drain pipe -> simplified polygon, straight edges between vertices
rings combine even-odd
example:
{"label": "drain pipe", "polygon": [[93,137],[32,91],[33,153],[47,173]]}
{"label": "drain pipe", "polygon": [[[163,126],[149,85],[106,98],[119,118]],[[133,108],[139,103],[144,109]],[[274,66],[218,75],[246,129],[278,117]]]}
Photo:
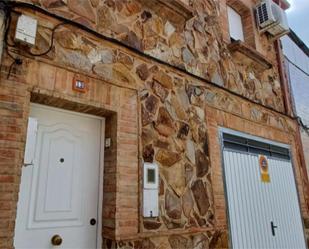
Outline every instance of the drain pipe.
{"label": "drain pipe", "polygon": [[0,3],[0,62],[2,61],[2,57],[4,45],[4,39],[6,27],[6,13],[3,5],[2,7]]}
{"label": "drain pipe", "polygon": [[291,102],[292,104],[291,99],[289,89],[287,81],[286,73],[284,66],[284,58],[282,52],[282,48],[280,40],[279,39],[275,41],[274,42],[274,43],[276,54],[278,69],[281,84],[282,94],[285,109],[285,113],[290,116],[294,116],[292,111]]}

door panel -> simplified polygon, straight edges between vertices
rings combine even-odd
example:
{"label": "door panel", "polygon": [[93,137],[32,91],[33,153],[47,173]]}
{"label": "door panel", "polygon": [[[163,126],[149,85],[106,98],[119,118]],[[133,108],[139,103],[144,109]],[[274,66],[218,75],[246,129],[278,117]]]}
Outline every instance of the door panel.
{"label": "door panel", "polygon": [[38,181],[33,189],[31,204],[35,210],[33,219],[29,219],[29,227],[40,227],[61,226],[61,224],[70,225],[82,225],[82,201],[78,185],[81,180],[81,165],[79,162],[83,159],[81,155],[82,149],[82,141],[86,138],[85,134],[70,129],[70,127],[62,124],[57,124],[46,127],[40,127],[38,131],[39,147],[38,156],[39,160],[38,164],[40,166],[36,172]]}
{"label": "door panel", "polygon": [[97,234],[97,225],[90,225],[90,219],[98,219],[99,180],[101,129],[101,120],[89,116],[85,116],[52,108],[35,105],[31,109],[30,116],[38,120],[37,138],[33,165],[22,168],[22,173],[15,231],[15,248],[52,248],[51,239],[56,234],[60,235],[64,242],[56,248],[96,248]]}
{"label": "door panel", "polygon": [[229,214],[232,237],[233,248],[264,248],[271,243],[269,233],[265,233],[270,218],[265,206],[265,200],[261,196],[265,195],[266,192],[262,185],[259,184],[259,167],[253,167],[255,161],[258,160],[257,157],[250,155],[247,157],[241,153],[229,152],[225,151],[224,156],[226,183],[226,187],[229,206]]}
{"label": "door panel", "polygon": [[[258,155],[242,153],[234,151],[224,150],[223,154],[224,158],[224,169],[226,192],[227,197],[230,228],[233,248],[306,248],[304,238],[296,187],[294,180],[294,176],[291,162],[274,159],[269,159],[269,165],[270,183],[263,183],[261,180]],[[272,234],[272,229],[271,222],[273,222],[275,235]]]}
{"label": "door panel", "polygon": [[305,244],[304,240],[303,229],[300,212],[299,201],[297,195],[297,191],[294,178],[294,174],[291,162],[269,159],[269,165],[272,184],[272,191],[271,195],[272,203],[276,212],[273,212],[274,222],[277,227],[276,232],[276,237],[279,248],[288,248],[288,245],[294,246],[292,248],[305,248]]}

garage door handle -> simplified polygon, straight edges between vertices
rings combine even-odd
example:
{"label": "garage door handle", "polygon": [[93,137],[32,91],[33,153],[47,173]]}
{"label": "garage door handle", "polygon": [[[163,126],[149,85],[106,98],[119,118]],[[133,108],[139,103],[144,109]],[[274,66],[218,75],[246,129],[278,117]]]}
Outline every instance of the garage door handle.
{"label": "garage door handle", "polygon": [[271,227],[272,235],[275,236],[275,229],[278,228],[278,227],[274,225],[273,221],[271,221]]}

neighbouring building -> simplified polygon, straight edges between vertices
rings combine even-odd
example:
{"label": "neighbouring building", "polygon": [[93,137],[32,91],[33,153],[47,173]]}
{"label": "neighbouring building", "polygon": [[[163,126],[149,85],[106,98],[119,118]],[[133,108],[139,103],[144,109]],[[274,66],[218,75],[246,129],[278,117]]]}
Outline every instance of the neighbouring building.
{"label": "neighbouring building", "polygon": [[[309,49],[292,30],[289,36],[285,36],[281,39],[283,52],[285,57],[285,64],[286,72],[289,84],[290,91],[292,96],[293,110],[296,115],[300,117],[304,125],[307,126],[309,125],[309,112],[308,108],[309,104]],[[309,169],[309,137],[307,132],[301,127],[301,136],[307,168],[307,172]]]}
{"label": "neighbouring building", "polygon": [[[307,175],[309,171],[309,135],[307,127],[309,126],[309,112],[308,108],[309,104],[309,50],[305,43],[291,30],[288,36],[281,37],[282,48],[284,56],[285,64],[284,62],[285,70],[285,76],[288,83],[289,90],[291,97],[292,107],[294,116],[299,117],[299,124],[300,136],[299,140],[301,140],[300,149],[304,152],[301,156],[302,162],[306,165]],[[307,219],[304,223],[308,223]],[[309,225],[306,225],[307,230]]]}
{"label": "neighbouring building", "polygon": [[285,32],[283,20],[271,21],[269,14],[273,11],[283,14],[289,6],[286,0],[282,0],[265,2],[258,12],[261,24],[257,25],[255,8],[259,1],[247,0],[26,0],[22,1],[1,1],[3,16],[3,46],[0,87],[0,248],[97,248],[156,249],[252,247],[261,248],[306,248],[304,226],[309,225],[309,190],[307,175],[300,148],[298,122],[293,118],[289,91],[283,72],[283,55],[277,38]]}

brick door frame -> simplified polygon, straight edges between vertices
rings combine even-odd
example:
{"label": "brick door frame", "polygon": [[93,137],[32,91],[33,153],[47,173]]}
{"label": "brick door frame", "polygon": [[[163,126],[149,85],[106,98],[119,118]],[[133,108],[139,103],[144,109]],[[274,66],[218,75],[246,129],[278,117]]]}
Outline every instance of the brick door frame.
{"label": "brick door frame", "polygon": [[[122,212],[117,208],[120,194],[118,190],[122,182],[119,183],[119,178],[117,174],[121,174],[118,161],[122,161],[122,155],[119,155],[119,146],[117,146],[119,142],[119,135],[122,131],[119,125],[121,113],[121,109],[116,110],[106,107],[97,107],[92,104],[81,103],[81,98],[79,97],[72,99],[54,97],[51,93],[44,92],[44,94],[42,94],[40,89],[35,89],[31,94],[30,103],[36,103],[82,113],[89,114],[105,118],[105,138],[111,138],[112,143],[110,148],[105,148],[104,153],[103,194],[102,217],[103,215],[102,226],[102,237],[115,240],[118,236],[126,235],[120,233],[119,219],[116,216]],[[115,178],[114,182],[110,182],[109,175],[110,170]],[[110,204],[111,198],[115,198],[115,203]],[[138,222],[134,230],[137,235],[138,227]],[[111,220],[115,225],[113,228],[109,223]],[[115,210],[111,213],[114,215],[109,216],[111,209]],[[138,171],[136,171],[136,179],[138,179]],[[136,208],[139,209],[138,202],[136,204]]]}
{"label": "brick door frame", "polygon": [[[102,108],[98,108],[92,105],[88,105],[82,104],[76,101],[68,101],[64,99],[55,98],[55,97],[34,92],[31,92],[27,110],[28,117],[25,117],[25,122],[26,124],[29,114],[31,103],[40,104],[50,107],[55,107],[64,110],[73,111],[77,113],[86,114],[90,114],[99,117],[103,117],[107,120],[106,124],[110,126],[113,122],[110,121],[113,115],[117,117],[117,113],[110,112],[110,111]],[[100,170],[102,173],[99,177],[103,177],[103,179],[100,178],[100,183],[99,188],[100,196],[99,200],[102,200],[103,203],[100,206],[101,216],[104,208],[104,180],[103,182],[104,177],[104,166],[105,162],[100,160]],[[104,149],[103,160],[107,158],[116,154],[116,151],[112,151],[107,148],[106,153]],[[101,238],[98,237],[97,239],[98,242],[103,243],[103,230],[102,217],[100,223],[102,227],[100,229],[99,227],[98,236],[101,231]],[[25,138],[27,136],[25,129],[24,133]],[[103,142],[101,143],[101,147],[105,146]],[[102,130],[105,134],[106,129]],[[111,128],[107,126],[108,130]],[[113,139],[117,139],[114,136]],[[22,169],[20,166],[20,171]],[[100,150],[102,151],[102,147]]]}
{"label": "brick door frame", "polygon": [[[40,98],[40,94],[36,94],[30,93],[30,101],[27,102],[28,106],[27,110],[28,116],[25,116],[25,124],[27,124],[30,112],[31,108],[41,108],[46,111],[50,110],[51,111],[63,112],[66,114],[74,115],[78,117],[92,117],[97,120],[101,122],[100,132],[99,147],[99,169],[98,196],[98,204],[97,209],[100,215],[103,211],[103,201],[104,185],[103,187],[104,172],[105,136],[105,115],[99,115],[101,114],[94,115],[88,113],[98,112],[99,110],[93,107],[89,107],[87,112],[80,110],[81,106],[78,108],[72,108],[61,107],[61,104],[65,104],[65,103],[58,99],[50,96],[46,97]],[[102,230],[103,227],[102,222],[102,218],[98,217],[97,225],[96,238],[97,245],[102,245],[103,241]],[[21,163],[20,172],[20,182],[22,177],[22,168],[25,167],[23,163]],[[66,105],[69,107],[69,105],[73,106],[77,104],[76,102],[66,103]],[[23,134],[26,139],[27,136],[27,130],[25,129]],[[19,184],[19,193],[21,190],[21,181]],[[15,226],[18,225],[15,217]],[[16,216],[18,211],[18,208],[16,208]],[[48,104],[44,104],[47,99]],[[15,234],[13,239],[15,241]],[[26,140],[25,143],[26,146]],[[32,184],[32,182],[29,183]]]}
{"label": "brick door frame", "polygon": [[[0,85],[9,99],[6,103],[7,107],[4,113],[0,111],[0,115],[8,115],[8,122],[19,122],[18,134],[14,134],[19,140],[17,152],[13,153],[7,150],[8,156],[7,160],[2,163],[5,168],[0,173],[0,182],[5,184],[0,190],[9,200],[1,200],[0,210],[5,212],[4,228],[0,230],[4,232],[1,237],[1,246],[8,248],[13,247],[16,214],[22,167],[26,139],[27,125],[31,103],[36,103],[71,111],[105,117],[105,138],[111,138],[111,147],[104,150],[104,168],[102,222],[102,240],[107,239],[115,240],[121,236],[130,236],[138,234],[139,201],[138,180],[131,182],[130,191],[121,177],[126,176],[138,179],[139,166],[138,159],[139,151],[138,132],[138,99],[136,91],[114,87],[107,83],[89,78],[89,85],[94,93],[98,86],[104,90],[110,89],[108,101],[95,99],[94,95],[71,92],[67,93],[58,89],[50,87],[50,77],[46,77],[40,82],[27,82],[17,74],[12,76],[8,80],[3,73]],[[133,145],[130,154],[134,161],[126,160],[125,149],[127,144]],[[123,200],[127,196],[136,200],[128,208],[126,203],[122,204],[119,200]],[[74,73],[60,68],[52,67],[65,77]],[[69,76],[65,81],[60,83],[70,90],[72,83]],[[125,225],[120,224],[118,217],[127,216]],[[4,146],[9,147],[18,143],[10,141],[5,141]],[[38,74],[44,74],[44,70],[38,70]],[[122,164],[125,159],[129,166]],[[55,73],[53,81],[58,79]],[[119,212],[119,207],[124,206]]]}

